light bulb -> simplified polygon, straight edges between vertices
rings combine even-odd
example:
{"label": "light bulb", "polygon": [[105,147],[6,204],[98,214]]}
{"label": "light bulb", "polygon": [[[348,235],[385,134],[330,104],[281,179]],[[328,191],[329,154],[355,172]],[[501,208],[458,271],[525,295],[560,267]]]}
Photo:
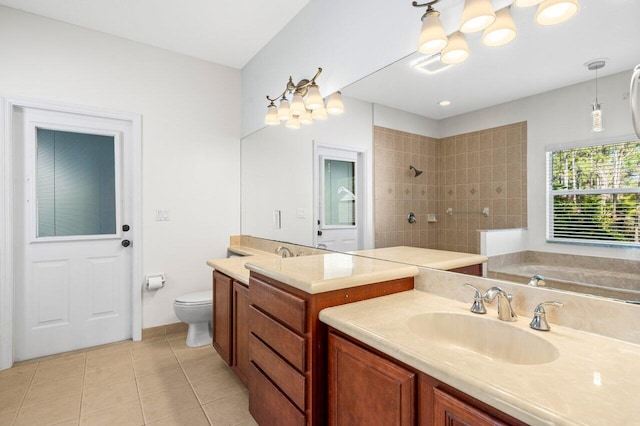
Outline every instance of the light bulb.
{"label": "light bulb", "polygon": [[341,92],[338,91],[330,95],[328,99],[326,108],[328,113],[333,115],[342,114],[344,111],[344,107],[341,96]]}
{"label": "light bulb", "polygon": [[308,90],[305,104],[307,110],[313,110],[320,107],[324,107],[324,101],[320,93],[319,88],[316,84],[311,84]]}
{"label": "light bulb", "polygon": [[299,116],[294,115],[292,116],[290,116],[285,125],[287,128],[294,129],[299,129],[300,127],[300,123],[298,117]]}
{"label": "light bulb", "polygon": [[280,102],[277,115],[279,120],[283,121],[288,119],[289,117],[290,107],[289,103],[287,99],[283,97]]}
{"label": "light bulb", "polygon": [[460,32],[456,32],[449,37],[449,44],[443,50],[441,54],[440,60],[444,63],[449,65],[454,64],[458,64],[468,59],[470,53],[464,35]]}
{"label": "light bulb", "polygon": [[482,41],[486,46],[495,47],[504,45],[514,40],[517,35],[517,30],[508,6],[507,7],[496,12],[496,21],[488,28],[483,32]]}
{"label": "light bulb", "polygon": [[422,22],[422,26],[418,46],[418,51],[425,54],[434,54],[439,52],[448,44],[448,39],[439,17],[440,13],[434,10],[432,10],[427,12]]}
{"label": "light bulb", "polygon": [[465,1],[460,28],[460,32],[465,33],[477,32],[483,30],[491,25],[496,20],[496,16],[492,6],[490,0],[465,0]]}
{"label": "light bulb", "polygon": [[328,118],[328,114],[326,109],[323,105],[323,107],[317,108],[312,111],[312,118],[315,120],[325,120]]}
{"label": "light bulb", "polygon": [[308,110],[304,112],[304,114],[299,117],[299,120],[300,124],[305,125],[309,125],[313,123],[312,112]]}
{"label": "light bulb", "polygon": [[578,0],[544,0],[538,7],[535,18],[536,22],[541,25],[555,25],[567,21],[579,11],[579,5]]}
{"label": "light bulb", "polygon": [[303,100],[302,95],[298,93],[295,93],[293,97],[292,101],[290,105],[290,109],[289,114],[292,116],[299,116],[303,114],[306,110]]}
{"label": "light bulb", "polygon": [[271,126],[280,124],[280,121],[278,119],[276,105],[271,102],[267,109],[264,122],[267,125]]}

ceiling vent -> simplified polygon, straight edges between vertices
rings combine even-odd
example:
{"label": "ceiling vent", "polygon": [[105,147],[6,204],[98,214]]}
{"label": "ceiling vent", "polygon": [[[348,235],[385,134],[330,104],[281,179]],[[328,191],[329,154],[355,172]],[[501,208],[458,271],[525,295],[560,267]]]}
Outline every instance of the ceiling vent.
{"label": "ceiling vent", "polygon": [[453,66],[453,65],[444,64],[440,59],[440,54],[428,56],[424,56],[415,60],[411,64],[411,66],[420,71],[430,75],[436,74],[441,72]]}

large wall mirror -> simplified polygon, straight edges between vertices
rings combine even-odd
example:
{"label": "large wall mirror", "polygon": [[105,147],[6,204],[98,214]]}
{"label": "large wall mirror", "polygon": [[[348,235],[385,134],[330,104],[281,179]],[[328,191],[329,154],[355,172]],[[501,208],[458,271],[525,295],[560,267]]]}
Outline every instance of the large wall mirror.
{"label": "large wall mirror", "polygon": [[[523,250],[620,259],[633,267],[640,257],[638,248],[549,243],[547,239],[546,152],[555,147],[590,145],[633,138],[629,104],[629,84],[632,70],[640,61],[640,26],[635,22],[640,8],[634,1],[619,0],[609,2],[582,0],[580,12],[570,21],[551,27],[543,27],[534,23],[535,8],[511,8],[519,36],[507,46],[492,48],[482,45],[480,33],[466,36],[471,55],[467,62],[433,73],[435,66],[419,53],[410,55],[342,89],[346,113],[293,131],[282,126],[264,128],[242,140],[242,234],[311,246],[319,244],[318,152],[327,147],[360,153],[361,182],[355,195],[359,203],[360,249],[404,245],[476,253],[482,248],[478,230],[525,229],[514,234],[522,241],[514,245]],[[603,111],[603,132],[593,132],[591,111],[596,94]],[[606,65],[596,73],[584,64],[601,58]],[[412,213],[417,221],[409,224],[408,213]]]}

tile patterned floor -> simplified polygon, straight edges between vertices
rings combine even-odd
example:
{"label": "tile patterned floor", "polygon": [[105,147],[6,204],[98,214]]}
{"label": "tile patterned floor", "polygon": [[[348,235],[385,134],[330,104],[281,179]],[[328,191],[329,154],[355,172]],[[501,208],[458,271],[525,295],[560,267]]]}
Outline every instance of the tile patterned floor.
{"label": "tile patterned floor", "polygon": [[189,348],[185,345],[185,333],[147,339],[141,342],[126,341],[19,363],[10,369],[0,371],[0,426],[79,425],[83,426],[100,425],[108,426],[167,425],[211,426],[256,425],[248,410],[248,391],[211,347]]}

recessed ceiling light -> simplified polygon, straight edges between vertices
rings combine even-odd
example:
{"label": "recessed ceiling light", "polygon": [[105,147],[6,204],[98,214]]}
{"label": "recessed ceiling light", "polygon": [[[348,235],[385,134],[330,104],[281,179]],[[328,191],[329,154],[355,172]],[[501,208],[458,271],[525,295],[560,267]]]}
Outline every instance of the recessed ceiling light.
{"label": "recessed ceiling light", "polygon": [[424,56],[417,59],[412,62],[411,66],[420,71],[431,75],[436,74],[445,70],[449,68],[454,65],[443,64],[440,60],[440,54],[430,56]]}
{"label": "recessed ceiling light", "polygon": [[443,100],[438,103],[441,106],[447,106],[451,105],[451,101],[447,100]]}

